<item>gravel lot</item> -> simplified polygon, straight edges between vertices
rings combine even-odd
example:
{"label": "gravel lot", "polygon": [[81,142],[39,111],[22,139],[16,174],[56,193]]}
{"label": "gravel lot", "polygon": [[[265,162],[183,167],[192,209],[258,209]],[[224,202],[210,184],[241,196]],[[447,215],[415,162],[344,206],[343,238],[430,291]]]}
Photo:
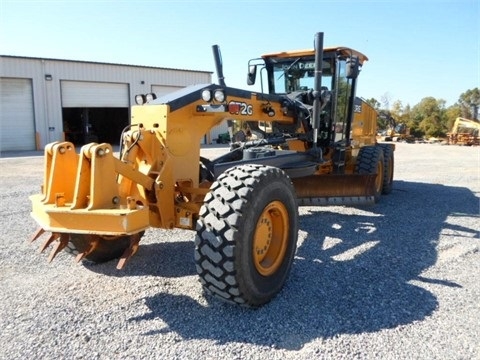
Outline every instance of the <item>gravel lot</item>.
{"label": "gravel lot", "polygon": [[[394,190],[377,205],[366,207],[302,207],[298,248],[293,269],[285,288],[272,302],[258,310],[249,310],[221,303],[203,294],[195,273],[193,258],[193,232],[152,230],[146,232],[138,252],[122,271],[115,270],[115,262],[98,265],[76,264],[67,253],[60,253],[51,265],[46,262],[48,254],[37,253],[38,243],[31,244],[27,241],[37,226],[30,217],[29,195],[37,192],[42,179],[43,159],[38,153],[2,154],[0,180],[1,193],[0,284],[0,359],[355,359],[479,359],[480,283],[479,279],[480,243],[479,236],[480,148],[417,144],[397,144]],[[208,157],[218,151],[216,147],[203,150]]]}

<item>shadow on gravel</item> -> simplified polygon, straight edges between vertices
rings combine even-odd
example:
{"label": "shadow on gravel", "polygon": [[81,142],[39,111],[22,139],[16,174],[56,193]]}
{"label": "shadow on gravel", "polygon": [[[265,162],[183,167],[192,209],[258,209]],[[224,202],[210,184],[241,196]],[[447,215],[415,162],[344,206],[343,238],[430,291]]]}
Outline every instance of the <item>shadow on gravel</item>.
{"label": "shadow on gravel", "polygon": [[[291,275],[284,289],[272,302],[255,311],[225,304],[209,298],[208,307],[187,296],[161,293],[143,300],[151,312],[129,321],[146,321],[158,318],[164,321],[168,326],[144,334],[148,335],[175,332],[185,339],[210,339],[218,343],[243,342],[276,348],[296,350],[314,339],[377,331],[422,320],[433,313],[439,305],[436,296],[423,288],[412,284],[411,280],[457,288],[461,286],[447,279],[429,279],[420,274],[437,262],[436,246],[441,232],[450,229],[476,234],[476,230],[448,224],[445,219],[450,216],[478,216],[478,199],[469,189],[442,185],[396,181],[393,193],[374,206],[362,208],[353,215],[337,214],[332,207],[309,208],[309,214],[300,216],[300,229],[312,229],[298,249]],[[191,274],[192,265],[166,263],[179,274]],[[160,275],[167,276],[168,270],[162,270]]]}
{"label": "shadow on gravel", "polygon": [[[117,270],[115,267],[118,260],[113,260],[106,263],[99,263],[83,262],[83,265],[91,271],[115,277],[138,276],[148,275],[172,278],[196,275],[194,260],[193,256],[194,250],[194,245],[193,241],[180,241],[176,242],[147,244],[145,245],[141,243],[138,251],[121,271]],[[192,239],[194,234],[192,231]]]}

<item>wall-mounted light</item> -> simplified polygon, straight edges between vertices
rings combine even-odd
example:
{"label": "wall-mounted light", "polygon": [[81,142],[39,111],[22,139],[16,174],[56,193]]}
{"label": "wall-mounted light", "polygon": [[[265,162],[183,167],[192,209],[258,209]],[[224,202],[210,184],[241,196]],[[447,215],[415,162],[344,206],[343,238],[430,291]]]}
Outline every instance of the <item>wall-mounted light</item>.
{"label": "wall-mounted light", "polygon": [[46,74],[45,77],[46,82],[47,81],[51,81],[53,78],[51,74]]}
{"label": "wall-mounted light", "polygon": [[142,80],[140,83],[143,85],[144,83],[145,85],[145,81]]}

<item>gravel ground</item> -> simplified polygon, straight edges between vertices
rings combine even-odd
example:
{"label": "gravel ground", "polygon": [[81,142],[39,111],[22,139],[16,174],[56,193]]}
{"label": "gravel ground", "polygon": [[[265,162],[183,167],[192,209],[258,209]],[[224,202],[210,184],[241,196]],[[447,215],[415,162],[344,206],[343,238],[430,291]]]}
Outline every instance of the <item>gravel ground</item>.
{"label": "gravel ground", "polygon": [[[292,272],[284,289],[272,302],[257,310],[250,310],[222,303],[203,294],[195,273],[193,258],[193,232],[152,230],[146,232],[138,252],[123,271],[116,271],[114,262],[98,265],[76,264],[67,253],[60,253],[52,264],[47,264],[47,254],[37,253],[38,243],[31,244],[27,241],[37,226],[29,216],[30,206],[28,196],[38,191],[42,176],[42,158],[38,153],[4,154],[0,161],[1,214],[0,265],[0,359],[355,359],[478,359],[480,354],[478,342],[480,313],[479,238],[480,148],[416,144],[397,144],[394,190],[377,205],[366,207],[302,207],[298,248]],[[204,149],[206,156],[212,155],[218,148]]]}

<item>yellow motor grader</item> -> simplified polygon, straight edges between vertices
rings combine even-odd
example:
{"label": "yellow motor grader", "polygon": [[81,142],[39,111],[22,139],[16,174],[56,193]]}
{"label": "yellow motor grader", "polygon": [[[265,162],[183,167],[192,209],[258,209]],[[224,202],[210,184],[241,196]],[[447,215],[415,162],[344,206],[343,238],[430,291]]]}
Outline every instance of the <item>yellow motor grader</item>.
{"label": "yellow motor grader", "polygon": [[[180,228],[196,231],[194,257],[199,278],[206,291],[223,300],[249,307],[258,307],[270,301],[282,288],[293,262],[298,234],[298,205],[329,205],[374,203],[392,188],[394,159],[392,145],[376,143],[376,112],[355,95],[357,79],[362,65],[368,59],[364,54],[347,47],[323,47],[323,33],[316,33],[314,50],[280,52],[249,61],[247,83],[253,85],[259,72],[263,90],[256,92],[227,87],[224,80],[219,46],[213,46],[219,84],[193,85],[158,98],[151,94],[137,96],[131,111],[131,124],[121,133],[121,144],[118,158],[109,143],[91,143],[83,146],[77,154],[72,142],[54,142],[45,147],[45,173],[41,193],[31,196],[33,217],[40,226],[32,241],[49,232],[40,250],[52,246],[49,262],[64,248],[77,254],[76,259],[101,262],[119,258],[117,268],[121,269],[137,250],[144,231],[150,227],[166,229]],[[205,133],[223,121],[227,121],[231,132],[235,124],[247,124],[256,137],[232,143],[229,151],[211,160],[200,156],[200,142]]]}

